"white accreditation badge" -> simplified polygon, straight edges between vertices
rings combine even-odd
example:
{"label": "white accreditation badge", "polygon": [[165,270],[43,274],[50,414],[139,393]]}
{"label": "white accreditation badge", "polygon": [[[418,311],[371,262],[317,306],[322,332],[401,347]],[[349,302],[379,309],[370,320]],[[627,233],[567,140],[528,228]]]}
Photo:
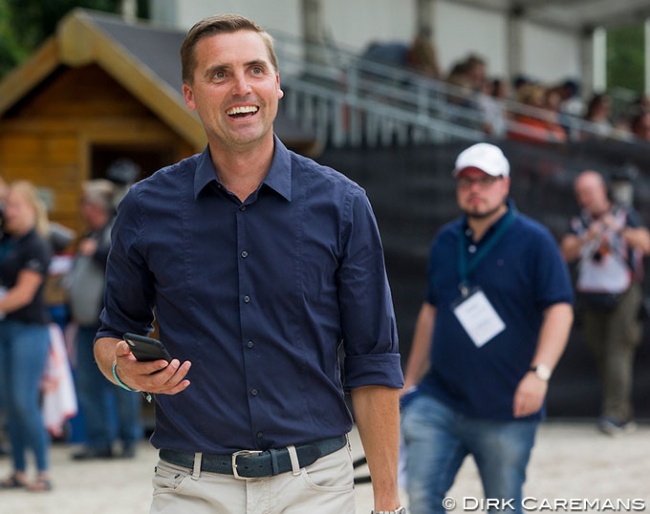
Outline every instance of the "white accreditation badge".
{"label": "white accreditation badge", "polygon": [[453,308],[453,312],[477,348],[481,347],[487,343],[506,328],[505,324],[487,298],[481,289],[476,289],[468,293],[468,296],[462,300]]}

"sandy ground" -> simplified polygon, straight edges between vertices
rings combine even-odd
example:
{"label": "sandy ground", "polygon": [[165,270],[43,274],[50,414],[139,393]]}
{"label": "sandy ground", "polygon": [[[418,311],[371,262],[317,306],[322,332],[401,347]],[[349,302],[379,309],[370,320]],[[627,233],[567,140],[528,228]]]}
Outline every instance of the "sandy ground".
{"label": "sandy ground", "polygon": [[[650,424],[642,424],[635,433],[615,438],[600,434],[591,423],[546,422],[541,428],[528,472],[528,479],[525,489],[527,512],[650,512]],[[51,455],[54,489],[51,493],[38,494],[21,491],[0,491],[0,514],[143,514],[148,512],[151,489],[151,474],[156,461],[156,451],[144,440],[135,459],[85,462],[80,464],[69,459],[74,448],[66,444],[54,444]],[[467,459],[449,496],[457,505],[452,512],[482,512],[477,503],[481,496],[481,489],[473,462]],[[371,484],[359,484],[357,488],[357,514],[367,514],[372,508]],[[354,456],[359,458],[363,454],[356,431],[351,437]],[[3,457],[0,461],[0,476],[5,477],[10,471],[9,458]],[[367,470],[361,467],[356,470],[359,476],[367,476]]]}

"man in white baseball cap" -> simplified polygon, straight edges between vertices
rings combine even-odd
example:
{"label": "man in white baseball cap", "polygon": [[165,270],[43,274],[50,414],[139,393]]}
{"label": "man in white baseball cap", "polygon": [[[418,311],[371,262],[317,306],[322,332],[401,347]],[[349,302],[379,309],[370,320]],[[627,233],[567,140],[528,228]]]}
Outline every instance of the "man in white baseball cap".
{"label": "man in white baseball cap", "polygon": [[522,487],[537,428],[544,413],[544,403],[551,374],[565,348],[573,318],[573,293],[568,271],[553,237],[541,224],[517,212],[513,202],[509,200],[510,166],[502,151],[492,144],[478,143],[461,152],[456,161],[453,174],[457,184],[457,201],[464,215],[443,227],[432,243],[428,269],[427,292],[418,317],[406,372],[404,391],[412,391],[402,413],[402,432],[407,451],[406,470],[410,512],[414,514],[437,514],[445,512],[445,498],[465,457],[471,454],[476,462],[487,498],[512,512],[522,513]]}
{"label": "man in white baseball cap", "polygon": [[488,175],[508,177],[510,172],[510,164],[500,148],[494,145],[487,143],[477,143],[461,152],[457,157],[453,174],[456,176],[461,171],[468,168],[478,168]]}

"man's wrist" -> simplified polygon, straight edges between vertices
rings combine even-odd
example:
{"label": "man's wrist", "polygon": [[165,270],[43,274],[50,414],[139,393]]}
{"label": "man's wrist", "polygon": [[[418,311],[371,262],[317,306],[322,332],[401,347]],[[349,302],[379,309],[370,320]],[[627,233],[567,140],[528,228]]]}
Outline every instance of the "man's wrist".
{"label": "man's wrist", "polygon": [[117,373],[117,363],[115,362],[112,367],[112,374],[115,381],[118,386],[130,392],[141,392],[138,390],[136,390],[129,387],[129,386],[122,382]]}
{"label": "man's wrist", "polygon": [[533,372],[538,378],[544,381],[549,381],[552,375],[552,371],[550,367],[544,364],[539,364],[533,365],[529,368],[529,371]]}

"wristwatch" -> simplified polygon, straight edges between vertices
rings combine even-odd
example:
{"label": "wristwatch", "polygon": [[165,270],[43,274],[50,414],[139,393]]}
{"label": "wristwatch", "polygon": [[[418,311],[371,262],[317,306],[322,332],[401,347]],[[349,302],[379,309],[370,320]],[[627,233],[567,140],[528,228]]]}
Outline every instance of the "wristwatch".
{"label": "wristwatch", "polygon": [[538,365],[529,367],[531,372],[532,370],[537,376],[539,378],[544,381],[548,381],[551,378],[552,372],[548,365],[542,364],[538,364]]}
{"label": "wristwatch", "polygon": [[371,514],[406,514],[406,508],[402,506],[395,510],[386,511],[384,510],[379,511],[375,510],[371,510]]}

